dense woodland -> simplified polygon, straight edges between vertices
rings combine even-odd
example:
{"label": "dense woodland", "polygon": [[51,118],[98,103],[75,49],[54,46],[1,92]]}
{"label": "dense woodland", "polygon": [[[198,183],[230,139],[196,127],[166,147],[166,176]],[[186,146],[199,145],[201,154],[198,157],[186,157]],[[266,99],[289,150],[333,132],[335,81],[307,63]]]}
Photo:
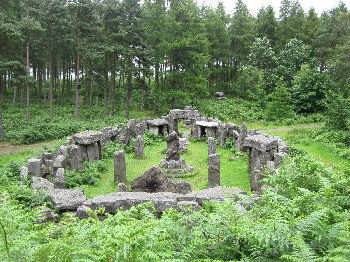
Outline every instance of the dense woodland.
{"label": "dense woodland", "polygon": [[[264,7],[255,15],[249,12],[244,0],[236,0],[233,12],[229,14],[222,4],[214,8],[200,6],[193,0],[0,0],[0,141],[0,184],[0,261],[60,262],[65,261],[225,261],[258,262],[350,262],[350,13],[349,6],[341,3],[334,9],[318,14],[313,10],[303,10],[298,0],[282,0],[279,11],[270,6]],[[100,128],[125,123],[127,118],[158,117],[172,108],[193,105],[206,115],[237,124],[246,122],[249,128],[282,137],[290,147],[289,153],[278,172],[265,172],[263,181],[264,190],[254,204],[250,199],[247,156],[235,150],[233,141],[229,141],[220,149],[222,169],[235,169],[223,175],[223,186],[239,186],[248,192],[245,212],[238,210],[234,202],[206,203],[201,210],[194,212],[181,212],[171,209],[159,216],[149,204],[141,205],[114,215],[105,214],[103,209],[92,211],[88,219],[80,220],[72,213],[59,214],[59,221],[41,223],[42,211],[54,207],[46,194],[31,189],[30,180],[20,179],[20,168],[33,156],[55,150],[65,142],[66,137],[83,130]],[[127,145],[112,143],[104,148],[103,159],[85,164],[84,170],[77,172],[66,170],[65,179],[66,187],[82,187],[92,196],[114,191],[112,158],[115,151],[123,149],[127,154],[129,178],[140,175],[164,155],[165,139],[145,133],[145,147],[150,153],[145,159],[137,160],[133,157],[134,140]],[[191,141],[187,160],[199,171],[189,181],[195,190],[207,188],[207,145],[202,141]],[[213,97],[216,91],[224,91],[226,99],[219,101]]]}
{"label": "dense woodland", "polygon": [[104,104],[106,113],[126,108],[126,117],[133,104],[137,104],[138,109],[151,109],[157,111],[165,104],[169,107],[198,103],[199,99],[207,97],[217,91],[223,91],[229,95],[251,100],[257,100],[264,106],[272,99],[271,118],[279,118],[278,113],[274,115],[276,104],[283,106],[284,114],[321,112],[325,110],[327,99],[334,100],[329,94],[336,93],[341,101],[349,96],[350,49],[350,12],[342,2],[337,8],[319,15],[313,9],[304,11],[298,1],[282,0],[280,10],[275,10],[270,6],[261,9],[255,18],[242,0],[238,0],[232,14],[227,13],[221,3],[215,8],[197,6],[193,0],[168,1],[162,0],[131,1],[55,0],[2,0],[0,5],[0,92],[3,108],[12,103],[27,108],[26,119],[30,119],[30,108],[32,103],[48,104],[51,113],[56,104],[75,103],[75,116],[79,117],[80,105]]}

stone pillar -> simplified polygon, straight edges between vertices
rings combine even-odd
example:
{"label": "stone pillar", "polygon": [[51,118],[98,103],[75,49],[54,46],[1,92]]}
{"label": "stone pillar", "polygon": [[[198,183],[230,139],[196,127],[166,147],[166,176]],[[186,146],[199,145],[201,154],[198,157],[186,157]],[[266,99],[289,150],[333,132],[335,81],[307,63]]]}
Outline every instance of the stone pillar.
{"label": "stone pillar", "polygon": [[28,162],[28,171],[31,176],[41,176],[41,159],[29,159]]}
{"label": "stone pillar", "polygon": [[83,161],[80,146],[76,145],[72,145],[70,148],[69,153],[69,161],[70,167],[74,170],[82,170],[83,168]]}
{"label": "stone pillar", "polygon": [[176,132],[174,131],[172,131],[167,138],[167,146],[166,159],[167,161],[174,160],[176,161],[180,159],[179,148],[180,148],[179,139],[179,138]]}
{"label": "stone pillar", "polygon": [[208,156],[214,154],[216,154],[216,143],[215,138],[211,137],[208,137]]}
{"label": "stone pillar", "polygon": [[223,147],[225,143],[228,133],[227,128],[224,127],[226,126],[220,125],[218,129],[218,137],[220,146]]}
{"label": "stone pillar", "polygon": [[118,185],[119,183],[123,183],[125,184],[127,183],[126,172],[126,168],[125,155],[124,151],[119,151],[114,153],[114,177],[115,185]]}
{"label": "stone pillar", "polygon": [[246,125],[243,123],[240,128],[239,136],[238,137],[236,141],[236,146],[237,150],[242,151],[244,150],[243,143],[244,143],[244,139],[246,138],[248,133]]}
{"label": "stone pillar", "polygon": [[216,137],[216,127],[206,127],[206,133],[207,137]]}
{"label": "stone pillar", "polygon": [[220,186],[220,158],[218,154],[210,154],[208,160],[208,186],[209,188],[213,187]]}
{"label": "stone pillar", "polygon": [[65,188],[65,181],[64,177],[65,169],[63,168],[58,168],[54,177],[54,187],[57,188]]}
{"label": "stone pillar", "polygon": [[144,156],[144,140],[142,136],[140,135],[138,135],[136,139],[135,146],[135,156],[138,158],[143,158]]}
{"label": "stone pillar", "polygon": [[89,161],[92,161],[101,159],[99,146],[97,142],[94,143],[89,145],[87,145],[87,156]]}

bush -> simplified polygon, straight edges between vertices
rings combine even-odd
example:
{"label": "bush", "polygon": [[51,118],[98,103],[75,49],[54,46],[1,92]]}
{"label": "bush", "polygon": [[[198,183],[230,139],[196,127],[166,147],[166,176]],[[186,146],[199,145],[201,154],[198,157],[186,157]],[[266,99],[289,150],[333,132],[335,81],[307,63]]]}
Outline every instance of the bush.
{"label": "bush", "polygon": [[350,131],[350,98],[348,98],[338,95],[334,95],[330,97],[329,96],[327,107],[326,118],[326,122],[328,127],[333,129],[344,130]]}
{"label": "bush", "polygon": [[266,119],[274,121],[279,120],[293,118],[295,115],[293,111],[291,94],[290,93],[286,86],[284,85],[282,81],[279,81],[275,89],[271,95],[269,96],[269,100],[266,106],[265,112],[266,116]]}

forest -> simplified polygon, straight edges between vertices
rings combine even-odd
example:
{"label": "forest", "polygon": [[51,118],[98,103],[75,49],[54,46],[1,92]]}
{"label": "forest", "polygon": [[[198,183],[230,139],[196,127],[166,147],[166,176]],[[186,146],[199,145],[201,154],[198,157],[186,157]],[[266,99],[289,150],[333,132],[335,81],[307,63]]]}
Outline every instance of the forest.
{"label": "forest", "polygon": [[[342,262],[350,261],[350,5],[340,2],[335,8],[319,13],[314,9],[304,10],[299,0],[281,0],[279,11],[268,5],[253,14],[244,0],[235,0],[234,9],[230,13],[221,2],[213,7],[202,5],[193,0],[0,0],[0,261],[221,261]],[[35,155],[57,150],[69,137],[78,132],[125,124],[132,119],[150,119],[166,115],[170,110],[188,106],[197,110],[224,123],[243,124],[272,136],[278,136],[288,143],[289,152],[278,171],[264,173],[263,183],[265,188],[243,213],[237,210],[235,202],[207,202],[197,211],[185,212],[169,209],[160,216],[149,202],[112,215],[106,214],[103,208],[91,211],[89,219],[79,219],[73,213],[57,211],[46,193],[32,190],[30,179],[23,181],[19,175],[22,166]],[[65,170],[65,184],[67,188],[82,187],[89,198],[115,191],[113,176],[113,152],[123,149],[126,153],[127,175],[130,181],[160,161],[166,146],[163,138],[146,132],[143,138],[147,157],[141,160],[134,157],[135,138],[125,145],[117,142],[107,145],[98,161],[84,164],[84,170]],[[254,200],[249,181],[248,156],[236,149],[234,141],[226,141],[218,150],[221,157],[221,186],[241,188]],[[207,188],[208,155],[206,143],[191,138],[188,151],[181,156],[195,168],[193,176],[184,179],[196,190]],[[37,222],[46,207],[57,212],[60,220],[41,223]],[[224,92],[225,98],[219,101],[215,96],[216,92]],[[186,129],[180,123],[181,132]]]}

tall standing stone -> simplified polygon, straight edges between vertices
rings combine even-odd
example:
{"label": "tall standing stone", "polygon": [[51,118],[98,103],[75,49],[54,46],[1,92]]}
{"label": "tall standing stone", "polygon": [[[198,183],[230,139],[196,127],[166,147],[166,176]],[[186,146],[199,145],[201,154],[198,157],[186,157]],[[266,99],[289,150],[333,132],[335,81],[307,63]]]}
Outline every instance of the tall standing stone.
{"label": "tall standing stone", "polygon": [[115,185],[119,185],[117,184],[122,183],[126,184],[127,182],[126,173],[126,169],[125,154],[123,151],[119,151],[115,153],[114,158],[114,177]]}
{"label": "tall standing stone", "polygon": [[243,144],[245,139],[246,138],[248,133],[246,125],[243,123],[240,128],[239,136],[238,137],[236,142],[236,146],[237,150],[242,151],[244,150]]}
{"label": "tall standing stone", "polygon": [[41,159],[29,159],[28,162],[28,171],[30,175],[35,176],[41,176],[41,163],[42,163]]}
{"label": "tall standing stone", "polygon": [[173,160],[178,161],[180,158],[180,153],[179,155],[180,149],[179,137],[175,131],[172,131],[167,138],[167,145],[166,160],[168,161]]}
{"label": "tall standing stone", "polygon": [[143,158],[144,156],[144,140],[142,136],[141,135],[137,135],[136,141],[135,144],[135,156],[138,158]]}
{"label": "tall standing stone", "polygon": [[213,187],[220,186],[220,158],[218,154],[210,154],[208,160],[208,186],[209,188]]}
{"label": "tall standing stone", "polygon": [[57,188],[65,188],[65,180],[64,176],[65,170],[64,168],[58,168],[54,177],[54,187]]}
{"label": "tall standing stone", "polygon": [[208,155],[216,154],[216,143],[215,138],[211,137],[208,137]]}

